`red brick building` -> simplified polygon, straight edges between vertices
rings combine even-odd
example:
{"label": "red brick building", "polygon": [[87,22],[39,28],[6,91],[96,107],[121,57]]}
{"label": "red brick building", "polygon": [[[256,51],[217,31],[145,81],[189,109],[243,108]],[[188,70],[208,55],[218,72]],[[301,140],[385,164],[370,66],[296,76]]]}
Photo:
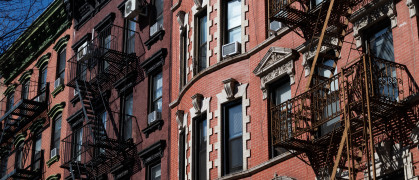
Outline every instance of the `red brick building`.
{"label": "red brick building", "polygon": [[[214,0],[179,0],[173,3],[172,74],[171,128],[170,132],[171,140],[170,179],[310,179],[330,177],[337,158],[337,177],[362,179],[370,174],[383,179],[417,179],[418,172],[415,168],[418,157],[417,140],[414,133],[417,129],[417,82],[419,78],[416,56],[418,40],[417,5],[410,0],[398,1],[377,0],[373,1],[354,1],[350,4],[345,1],[336,1],[328,28],[317,59],[316,50],[330,1],[278,1],[232,0],[228,1]],[[373,134],[361,129],[368,129],[359,122],[372,122]],[[341,145],[349,137],[342,135],[350,131],[353,135],[349,145]],[[348,131],[344,131],[346,119],[354,124]],[[349,8],[344,5],[350,6],[352,10],[336,15],[337,11]],[[372,67],[362,77],[363,67]],[[375,169],[371,164],[371,151],[374,156]],[[310,77],[314,78],[306,93]],[[350,161],[345,161],[346,155],[350,153]],[[372,101],[367,107],[366,98]],[[364,53],[372,55],[371,61]],[[368,62],[375,62],[374,66],[369,66]],[[314,59],[318,60],[312,69]],[[391,102],[396,105],[387,105]]]}

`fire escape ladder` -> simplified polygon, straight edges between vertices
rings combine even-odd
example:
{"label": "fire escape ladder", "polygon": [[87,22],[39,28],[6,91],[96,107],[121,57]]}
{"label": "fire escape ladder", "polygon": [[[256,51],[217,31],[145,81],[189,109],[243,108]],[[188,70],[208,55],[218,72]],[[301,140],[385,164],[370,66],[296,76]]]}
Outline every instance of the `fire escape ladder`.
{"label": "fire escape ladder", "polygon": [[[113,115],[113,111],[111,110],[109,106],[109,102],[108,101],[104,99],[104,96],[102,91],[100,87],[100,85],[97,86],[97,87],[100,94],[100,98],[105,109],[108,114],[111,121],[113,130],[117,135],[116,137],[118,142],[120,141],[120,137],[119,134],[120,134],[118,129]],[[103,124],[102,125],[103,127]]]}

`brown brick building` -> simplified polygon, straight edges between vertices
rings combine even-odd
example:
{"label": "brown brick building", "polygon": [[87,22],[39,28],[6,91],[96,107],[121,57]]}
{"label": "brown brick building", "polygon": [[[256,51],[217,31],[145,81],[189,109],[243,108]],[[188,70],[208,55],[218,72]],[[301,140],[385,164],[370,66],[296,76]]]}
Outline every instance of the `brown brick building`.
{"label": "brown brick building", "polygon": [[[334,1],[329,23],[325,23],[331,1],[225,0],[180,0],[173,3],[173,25],[172,52],[173,56],[171,116],[171,140],[170,179],[316,179],[326,179],[336,172],[335,177],[361,179],[370,175],[385,179],[417,179],[416,163],[418,158],[417,140],[415,134],[418,116],[417,95],[418,67],[416,57],[418,40],[417,5],[410,0],[398,1],[377,0],[373,1]],[[321,31],[324,24],[326,28],[323,38]],[[319,39],[324,40],[317,50]],[[372,134],[368,129],[371,121]],[[375,166],[371,165],[373,154]],[[344,126],[347,121],[352,126]]]}

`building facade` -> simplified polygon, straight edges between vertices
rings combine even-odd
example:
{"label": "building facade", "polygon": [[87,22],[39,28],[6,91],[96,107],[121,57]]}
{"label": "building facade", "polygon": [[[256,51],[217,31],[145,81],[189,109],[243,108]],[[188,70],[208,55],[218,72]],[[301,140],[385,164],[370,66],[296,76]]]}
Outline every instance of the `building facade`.
{"label": "building facade", "polygon": [[171,130],[171,140],[170,179],[325,179],[332,177],[351,179],[366,179],[370,176],[382,179],[417,179],[416,161],[418,152],[415,133],[418,119],[417,92],[418,73],[416,56],[418,39],[418,30],[416,4],[410,0],[400,1],[377,0],[373,1],[290,1],[268,0],[264,1],[246,0],[179,0],[173,3],[172,73]]}
{"label": "building facade", "polygon": [[69,88],[65,88],[66,58],[71,56],[71,46],[73,38],[73,28],[72,23],[67,17],[63,3],[59,1],[52,2],[48,7],[9,48],[0,58],[2,63],[1,73],[3,82],[1,106],[1,158],[0,175],[2,179],[60,179],[65,172],[60,166],[60,137],[65,137],[65,131],[67,124],[61,122],[69,116],[67,109]]}

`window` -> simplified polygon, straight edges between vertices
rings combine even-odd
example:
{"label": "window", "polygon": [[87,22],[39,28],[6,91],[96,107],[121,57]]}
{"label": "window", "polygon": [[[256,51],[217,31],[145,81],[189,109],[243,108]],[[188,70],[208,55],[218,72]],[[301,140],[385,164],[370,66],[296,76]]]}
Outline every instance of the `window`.
{"label": "window", "polygon": [[195,128],[194,134],[195,132],[194,139],[194,162],[195,166],[194,173],[195,178],[193,179],[206,179],[206,174],[207,166],[206,168],[207,163],[206,159],[207,147],[207,121],[205,115],[204,115],[194,120],[195,122]]}
{"label": "window", "polygon": [[130,93],[124,97],[122,106],[124,109],[123,108],[124,115],[122,125],[122,135],[124,140],[128,140],[128,139],[132,138],[132,124],[133,106],[133,95],[134,94]]}
{"label": "window", "polygon": [[164,0],[155,0],[156,16],[156,21],[159,25],[163,25],[163,16],[164,16],[163,14],[164,10],[163,12],[164,6]]}
{"label": "window", "polygon": [[81,154],[83,142],[83,129],[84,128],[80,127],[74,130],[73,131],[74,134],[73,135],[74,144],[73,151],[73,159],[80,162],[81,160]]}
{"label": "window", "polygon": [[[108,50],[109,50],[113,48],[112,45],[111,26],[109,26],[101,30],[99,34],[100,46],[102,49],[102,53],[104,54],[108,52]],[[100,59],[99,66],[99,71],[104,72],[106,71],[109,66],[109,62],[104,59]]]}
{"label": "window", "polygon": [[226,5],[226,31],[226,35],[225,44],[231,43],[234,42],[241,42],[241,0],[229,0]]}
{"label": "window", "polygon": [[198,19],[198,43],[198,54],[197,67],[198,73],[208,67],[207,62],[207,20],[206,11],[204,11],[200,17]]}
{"label": "window", "polygon": [[[136,23],[134,21],[128,20],[127,21],[127,38],[125,42],[126,42],[126,53],[128,54],[135,53],[135,39],[136,27]],[[137,18],[133,19],[136,20],[136,19]]]}
{"label": "window", "polygon": [[[99,112],[98,118],[103,126],[104,133],[106,133],[107,123],[107,113],[108,112],[104,111],[100,113]],[[100,155],[101,154],[105,153],[105,149],[101,148],[99,150]]]}
{"label": "window", "polygon": [[86,80],[87,74],[87,60],[84,58],[83,57],[87,55],[88,51],[88,43],[86,40],[77,50],[77,78],[81,80]]}
{"label": "window", "polygon": [[242,128],[243,130],[242,121],[242,107],[241,103],[236,102],[232,102],[227,104],[223,106],[223,137],[223,156],[222,154],[223,162],[223,171],[224,169],[223,175],[229,174],[235,172],[243,170],[243,155]]}
{"label": "window", "polygon": [[[394,62],[395,61],[394,54],[393,39],[391,25],[390,21],[388,19],[383,22],[380,22],[378,26],[366,33],[365,44],[366,52],[370,53],[374,57]],[[397,79],[396,67],[389,66],[379,62],[372,59],[376,69],[373,69],[377,85],[378,89],[374,90],[380,95],[393,101],[397,101],[399,92],[397,83],[393,83],[392,79]]]}
{"label": "window", "polygon": [[23,169],[24,167],[24,162],[22,161],[23,155],[23,149],[22,147],[18,147],[16,151],[15,158],[15,169]]}
{"label": "window", "polygon": [[186,146],[185,141],[186,136],[185,135],[185,131],[182,131],[179,135],[179,167],[179,180],[185,180],[185,159],[186,155],[185,146]]}
{"label": "window", "polygon": [[40,163],[34,163],[39,161],[41,157],[42,148],[41,150],[42,144],[42,134],[40,133],[35,137],[34,142],[34,148],[33,152],[32,161],[33,162],[32,167],[34,170],[42,168]]}
{"label": "window", "polygon": [[161,178],[161,165],[159,162],[158,164],[150,166],[149,169],[149,180],[160,180]]}
{"label": "window", "polygon": [[[272,107],[280,105],[280,104],[285,102],[290,99],[291,99],[291,88],[289,78],[288,76],[270,85],[269,84],[270,90],[269,89],[270,95],[270,106]],[[271,146],[271,158],[279,155],[285,152],[286,152],[286,150],[282,148],[273,146]],[[291,136],[291,120],[286,119],[288,122],[281,127],[280,126],[281,130],[287,131],[288,129],[288,135]],[[286,106],[282,108],[285,108],[282,110],[286,110]],[[291,107],[287,108],[291,110]]]}
{"label": "window", "polygon": [[57,65],[57,72],[56,79],[61,78],[62,82],[63,82],[65,74],[66,58],[66,49],[63,50],[59,53]]}
{"label": "window", "polygon": [[155,111],[160,112],[162,111],[162,90],[163,92],[162,85],[162,80],[163,82],[162,76],[162,72],[160,72],[152,76],[152,87],[151,91],[152,95],[151,98],[151,103],[150,108],[151,106],[151,112]]}
{"label": "window", "polygon": [[22,90],[21,95],[22,99],[28,99],[29,92],[29,88],[30,82],[31,81],[27,80],[23,82],[22,85]]}
{"label": "window", "polygon": [[47,67],[45,66],[41,68],[40,73],[39,84],[39,88],[40,92],[43,92],[45,90],[47,81]]}
{"label": "window", "polygon": [[61,123],[62,117],[60,116],[54,120],[53,124],[53,128],[54,130],[52,136],[52,141],[51,148],[53,149],[55,148],[56,150],[56,154],[59,155],[60,151],[60,144],[61,128]]}
{"label": "window", "polygon": [[188,59],[187,54],[188,51],[187,46],[187,34],[186,29],[180,36],[180,50],[181,54],[180,59],[180,89],[186,84],[187,80]]}
{"label": "window", "polygon": [[315,8],[315,7],[323,2],[323,0],[311,0],[311,8]]}
{"label": "window", "polygon": [[10,92],[7,96],[6,111],[10,110],[13,106],[14,104],[14,92]]}

